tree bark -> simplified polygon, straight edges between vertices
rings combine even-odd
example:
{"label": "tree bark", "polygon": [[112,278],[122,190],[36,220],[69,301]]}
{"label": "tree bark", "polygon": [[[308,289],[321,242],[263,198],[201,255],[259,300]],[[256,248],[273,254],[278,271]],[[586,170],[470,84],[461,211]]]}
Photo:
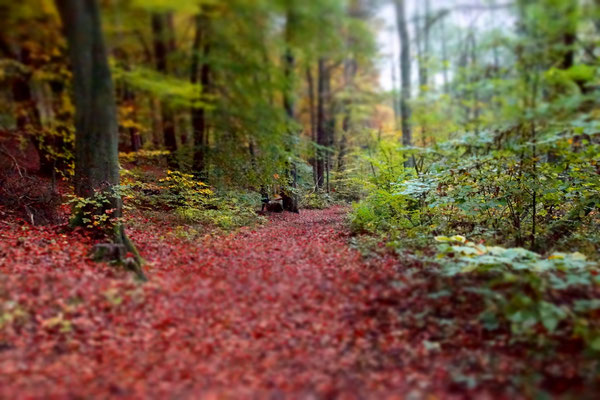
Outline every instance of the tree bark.
{"label": "tree bark", "polygon": [[[284,75],[286,79],[286,83],[283,95],[283,103],[286,114],[290,123],[295,121],[294,77],[295,59],[292,47],[293,36],[296,22],[296,15],[294,14],[293,5],[289,4],[286,19],[286,48],[284,58]],[[283,202],[283,207],[285,211],[299,213],[297,193],[290,193],[282,189],[281,195]],[[286,173],[289,183],[295,191],[297,185],[296,166],[294,161],[287,163],[287,169]],[[295,151],[291,148],[287,150],[293,153]],[[295,133],[290,131],[289,135],[295,135]]]}
{"label": "tree bark", "polygon": [[[131,151],[138,152],[142,147],[142,139],[138,127],[133,126],[126,129],[130,136]],[[124,91],[123,98],[124,102],[133,109],[135,110],[135,94],[131,88],[126,85],[123,90]],[[135,111],[128,117],[135,119]]]}
{"label": "tree bark", "polygon": [[[32,73],[28,68],[24,71],[19,71],[12,80],[11,85],[11,91],[16,108],[15,112],[16,118],[16,129],[22,134],[26,133],[31,135],[32,141],[38,153],[40,162],[40,172],[45,175],[50,176],[54,173],[54,163],[51,158],[53,157],[47,149],[48,143],[44,147],[43,129],[41,117],[34,97],[32,93],[31,82]],[[0,55],[16,60],[27,67],[32,67],[32,62],[30,52],[27,48],[23,47],[15,51],[0,37]]]}
{"label": "tree bark", "polygon": [[330,99],[330,73],[326,59],[322,57],[318,62],[318,77],[317,132],[317,144],[319,147],[317,151],[316,169],[317,173],[317,187],[322,188],[325,183],[325,169],[326,159],[329,155],[325,148],[329,146],[329,122],[327,108],[327,104]]}
{"label": "tree bark", "polygon": [[[317,120],[315,110],[315,96],[314,81],[313,76],[310,65],[306,69],[306,75],[308,90],[309,110],[311,139],[313,143],[317,143]],[[311,160],[311,164],[313,168],[313,181],[315,187],[319,186],[318,185],[317,172],[317,151],[315,151]]]}
{"label": "tree bark", "polygon": [[447,47],[447,43],[448,39],[447,40],[446,24],[442,18],[442,24],[441,28],[442,40],[441,44],[442,48],[443,73],[443,84],[444,94],[448,95],[450,93],[449,84],[449,60]]}
{"label": "tree bark", "polygon": [[[207,60],[210,50],[209,33],[209,20],[201,14],[196,16],[196,32],[192,52],[191,81],[194,85],[200,83],[201,87],[202,93],[207,93],[210,85],[210,76],[211,70],[210,65]],[[205,169],[205,145],[207,130],[206,109],[202,106],[191,108],[191,116],[194,141],[194,148],[193,165],[194,171],[197,176],[202,177]]]}
{"label": "tree bark", "polygon": [[565,48],[561,65],[561,69],[570,69],[575,63],[575,47],[577,40],[577,23],[576,14],[578,5],[575,1],[567,7],[567,14],[565,17],[565,28],[562,34],[562,41]]}
{"label": "tree bark", "polygon": [[[114,88],[101,29],[99,6],[95,0],[55,0],[62,20],[68,44],[72,70],[75,108],[76,145],[75,158],[75,194],[81,197],[92,198],[99,192],[103,193],[110,203],[96,208],[94,212],[101,213],[112,207],[112,216],[119,219],[122,215],[122,200],[115,190],[119,183],[118,142],[118,124]],[[139,278],[145,279],[141,266],[143,261],[135,247],[127,237],[121,223],[117,222],[114,228],[114,240],[135,255],[135,261],[119,259],[113,260],[134,271]]]}
{"label": "tree bark", "polygon": [[[410,46],[405,13],[405,0],[395,0],[397,23],[399,37],[401,46],[400,53],[401,75],[401,98],[400,102],[402,135],[402,144],[407,147],[412,145],[412,137],[410,120],[411,118],[411,111],[409,103],[411,95],[411,75],[410,52]],[[414,159],[411,158],[405,162],[405,166],[410,167],[414,167]]]}
{"label": "tree bark", "polygon": [[[164,74],[169,74],[168,61],[168,56],[174,49],[174,42],[171,19],[168,14],[158,14],[156,13],[152,15],[152,26],[155,62],[157,70]],[[169,159],[170,166],[176,166],[175,155],[177,148],[174,112],[171,107],[167,102],[163,101],[161,104],[162,126],[165,148],[172,153]]]}
{"label": "tree bark", "polygon": [[[119,184],[118,143],[118,126],[113,84],[101,31],[99,10],[95,0],[57,0],[57,5],[62,18],[69,47],[69,54],[72,66],[75,109],[76,144],[75,159],[75,193],[82,197],[92,197],[96,191],[109,189]],[[120,213],[120,201],[115,197],[115,203]]]}

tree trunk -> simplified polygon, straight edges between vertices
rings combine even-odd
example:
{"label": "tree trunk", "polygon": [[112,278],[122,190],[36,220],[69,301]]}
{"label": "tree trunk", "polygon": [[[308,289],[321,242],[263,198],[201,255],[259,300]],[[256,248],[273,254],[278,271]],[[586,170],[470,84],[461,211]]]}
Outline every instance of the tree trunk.
{"label": "tree trunk", "polygon": [[[142,140],[138,127],[133,126],[126,129],[130,136],[131,151],[137,152],[141,149],[142,145]],[[123,96],[124,101],[131,109],[135,110],[135,95],[132,89],[125,84]],[[129,118],[135,119],[135,111],[132,111],[132,113]]]}
{"label": "tree trunk", "polygon": [[575,47],[577,40],[577,20],[575,16],[577,10],[577,6],[576,2],[574,2],[568,6],[566,17],[565,15],[566,22],[564,22],[566,26],[562,35],[563,44],[565,48],[561,65],[561,69],[570,69],[575,63]]}
{"label": "tree trunk", "polygon": [[471,74],[472,98],[473,103],[472,114],[472,121],[474,125],[475,134],[479,134],[479,121],[480,117],[479,100],[479,91],[477,87],[479,80],[479,74],[477,70],[478,67],[477,62],[477,43],[475,38],[475,34],[470,35],[471,55],[471,64],[470,68]]}
{"label": "tree trunk", "polygon": [[[69,46],[69,51],[73,72],[73,84],[76,113],[75,192],[79,197],[92,197],[95,191],[109,189],[119,184],[118,143],[118,126],[113,84],[101,32],[99,11],[95,0],[56,0],[62,18]],[[120,201],[115,198],[115,203],[120,213]]]}
{"label": "tree trunk", "polygon": [[[283,103],[286,114],[290,123],[295,121],[294,77],[295,59],[292,47],[292,40],[296,21],[296,17],[292,8],[293,6],[289,4],[286,21],[286,49],[284,57],[284,75],[286,79],[286,83],[283,95]],[[298,202],[298,198],[296,193],[292,193],[282,190],[281,195],[283,202],[283,207],[285,211],[299,213]],[[286,173],[289,183],[295,191],[297,184],[296,167],[294,161],[287,163],[287,169]],[[289,148],[289,152],[295,153],[294,149]],[[290,135],[295,135],[295,132],[289,132]]]}
{"label": "tree trunk", "polygon": [[[174,37],[172,29],[172,20],[168,14],[158,14],[156,13],[152,15],[152,26],[155,61],[157,70],[164,74],[168,74],[169,70],[168,65],[168,54],[174,50]],[[163,101],[161,104],[162,126],[165,148],[172,153],[169,159],[170,166],[176,166],[176,154],[177,148],[174,113],[171,107],[167,102]]]}
{"label": "tree trunk", "polygon": [[[194,85],[200,83],[202,92],[207,94],[210,83],[210,66],[207,60],[210,50],[210,44],[208,38],[208,19],[202,15],[196,15],[196,32],[192,52],[191,81]],[[194,171],[197,176],[202,177],[205,169],[205,144],[207,132],[206,109],[203,106],[191,108],[191,116],[194,141],[194,148],[193,165]]]}
{"label": "tree trunk", "polygon": [[317,166],[317,187],[322,188],[325,183],[325,160],[329,155],[325,148],[329,146],[329,122],[327,109],[327,103],[330,97],[329,89],[330,85],[330,72],[325,58],[320,58],[318,62],[318,71],[319,69],[318,84],[317,125],[317,144],[319,147],[317,151],[317,158],[316,162]]}
{"label": "tree trunk", "polygon": [[[314,81],[310,65],[306,69],[306,74],[308,90],[309,109],[310,123],[310,127],[311,139],[313,143],[317,143],[317,120],[315,110],[315,98]],[[314,185],[316,188],[318,184],[317,173],[317,151],[315,151],[313,156],[311,160],[311,164],[313,168],[313,177]]]}
{"label": "tree trunk", "polygon": [[[405,13],[405,0],[395,0],[397,23],[398,30],[401,47],[400,52],[401,74],[401,86],[402,90],[400,103],[401,115],[402,139],[403,146],[407,147],[412,145],[412,137],[410,121],[411,113],[409,102],[411,95],[411,75],[410,52],[410,46]],[[414,167],[414,157],[405,162],[405,166],[410,167]]]}
{"label": "tree trunk", "polygon": [[393,88],[392,95],[392,103],[394,112],[395,122],[395,129],[400,129],[401,112],[399,95],[399,91],[397,81],[398,81],[397,72],[397,66],[396,62],[395,57],[392,57],[392,84]]}
{"label": "tree trunk", "polygon": [[[32,94],[31,85],[31,79],[32,73],[27,69],[17,72],[11,84],[11,91],[16,108],[14,112],[16,116],[16,128],[22,134],[30,134],[33,143],[38,153],[40,162],[40,172],[45,175],[50,176],[54,173],[54,163],[51,159],[52,155],[47,149],[49,143],[44,143],[42,122],[39,110]],[[31,58],[29,50],[23,47],[15,53],[6,42],[0,39],[0,48],[6,57],[17,60],[28,68],[31,64]]]}
{"label": "tree trunk", "polygon": [[444,94],[448,95],[450,93],[449,86],[449,65],[447,45],[447,38],[446,25],[443,18],[441,22],[442,22],[441,30],[442,38],[441,42],[442,50],[443,72],[443,82]]}
{"label": "tree trunk", "polygon": [[[103,193],[110,203],[96,208],[93,212],[102,213],[111,208],[113,217],[118,218],[122,217],[122,201],[115,189],[119,185],[118,136],[117,110],[112,79],[102,35],[99,9],[96,0],[55,0],[62,19],[69,49],[73,78],[76,135],[75,168],[75,195],[86,198],[92,198],[99,192]],[[114,228],[114,240],[136,255],[136,261],[119,259],[115,260],[133,270],[140,278],[145,279],[141,266],[143,262],[137,251],[125,234],[123,227],[118,221]]]}
{"label": "tree trunk", "polygon": [[[337,171],[342,172],[344,168],[344,158],[346,154],[347,137],[351,135],[351,110],[352,102],[351,97],[344,101],[343,106],[344,117],[342,123],[342,136],[338,144],[338,154]],[[358,69],[358,65],[355,59],[350,58],[345,60],[344,65],[344,81],[346,88],[354,89],[354,82]]]}

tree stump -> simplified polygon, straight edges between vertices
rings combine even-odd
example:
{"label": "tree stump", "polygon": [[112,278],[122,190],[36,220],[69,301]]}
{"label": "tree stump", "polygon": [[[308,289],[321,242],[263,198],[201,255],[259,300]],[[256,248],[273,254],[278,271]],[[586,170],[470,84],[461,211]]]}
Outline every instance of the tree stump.
{"label": "tree stump", "polygon": [[91,253],[91,258],[96,262],[105,262],[113,265],[120,266],[127,270],[135,273],[138,278],[143,281],[148,280],[142,270],[141,262],[134,257],[126,257],[128,251],[128,247],[126,244],[114,243],[101,243],[94,246]]}
{"label": "tree stump", "polygon": [[101,243],[94,246],[92,250],[92,259],[96,262],[121,262],[125,258],[126,252],[126,248],[124,244],[106,243]]}
{"label": "tree stump", "polygon": [[267,204],[266,208],[268,212],[278,213],[282,213],[284,211],[283,206],[280,202],[275,201],[271,201]]}

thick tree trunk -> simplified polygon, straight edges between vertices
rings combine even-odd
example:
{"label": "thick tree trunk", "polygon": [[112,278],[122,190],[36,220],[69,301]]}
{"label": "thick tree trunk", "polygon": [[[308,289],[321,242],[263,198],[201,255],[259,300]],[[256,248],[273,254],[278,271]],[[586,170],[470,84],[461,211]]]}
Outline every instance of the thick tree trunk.
{"label": "thick tree trunk", "polygon": [[[202,92],[207,94],[210,84],[210,65],[207,60],[210,50],[210,45],[208,37],[208,19],[201,14],[196,17],[196,32],[192,52],[191,82],[195,84],[200,83]],[[197,176],[202,177],[205,169],[205,144],[207,133],[207,128],[206,111],[204,107],[193,107],[191,110],[191,116],[194,141],[193,169]]]}
{"label": "thick tree trunk", "polygon": [[[75,165],[75,194],[81,197],[92,198],[99,192],[104,193],[110,204],[104,205],[93,211],[101,213],[112,207],[112,216],[119,219],[122,214],[122,200],[115,190],[119,183],[118,142],[118,130],[117,113],[113,83],[102,36],[99,9],[96,0],[55,0],[60,13],[66,35],[73,74],[76,138]],[[123,227],[118,221],[114,228],[114,240],[136,256],[136,260],[124,260],[120,257],[115,260],[133,270],[140,278],[145,279],[141,266],[143,262],[137,251],[125,234]]]}
{"label": "thick tree trunk", "polygon": [[[152,26],[155,61],[157,70],[164,74],[168,74],[169,70],[168,65],[168,54],[174,50],[174,41],[172,27],[172,20],[168,14],[155,14],[152,15]],[[169,104],[161,102],[162,128],[164,139],[165,148],[172,153],[169,159],[172,166],[177,164],[175,160],[177,148],[174,112]]]}
{"label": "thick tree trunk", "polygon": [[[73,72],[74,99],[76,111],[75,191],[78,196],[91,198],[96,190],[106,190],[119,185],[118,143],[118,126],[113,84],[101,32],[99,11],[95,0],[56,0],[62,18],[69,46],[69,51]],[[120,201],[115,197],[115,203],[120,213]]]}
{"label": "thick tree trunk", "polygon": [[[411,111],[409,103],[411,95],[411,75],[410,52],[410,46],[405,13],[405,0],[395,0],[397,23],[398,30],[401,47],[400,51],[401,85],[401,97],[400,105],[401,113],[402,141],[403,145],[408,147],[412,145],[412,137],[410,120],[411,118]],[[406,161],[405,165],[409,167],[414,166],[414,160],[410,159]]]}

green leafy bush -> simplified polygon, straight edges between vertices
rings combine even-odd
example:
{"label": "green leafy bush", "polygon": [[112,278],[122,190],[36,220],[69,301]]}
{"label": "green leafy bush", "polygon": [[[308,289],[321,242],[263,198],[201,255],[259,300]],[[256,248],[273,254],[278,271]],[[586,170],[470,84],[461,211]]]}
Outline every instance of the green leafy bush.
{"label": "green leafy bush", "polygon": [[197,224],[229,230],[262,222],[264,220],[255,212],[260,201],[259,195],[241,192],[222,191],[218,193],[203,182],[196,180],[193,175],[175,171],[168,171],[165,177],[157,179],[141,175],[133,170],[124,173],[126,200],[133,207],[144,207],[152,210],[171,214],[185,224]]}
{"label": "green leafy bush", "polygon": [[582,338],[591,350],[600,352],[600,326],[595,315],[600,308],[600,300],[592,297],[596,286],[600,284],[600,269],[597,264],[588,261],[582,253],[554,253],[546,258],[522,248],[506,248],[473,243],[462,236],[457,235],[452,237],[439,236],[435,239],[441,243],[436,259],[441,268],[441,273],[453,276],[461,274],[476,274],[485,278],[485,286],[470,287],[469,290],[482,296],[487,304],[485,310],[480,316],[485,327],[491,330],[497,329],[501,323],[509,325],[514,335],[527,338],[537,336],[538,340],[546,338],[539,329],[549,335],[555,334],[562,330],[565,335]]}
{"label": "green leafy bush", "polygon": [[300,198],[300,208],[307,209],[325,209],[331,207],[334,203],[333,197],[326,193],[316,192],[311,192],[306,194]]}

